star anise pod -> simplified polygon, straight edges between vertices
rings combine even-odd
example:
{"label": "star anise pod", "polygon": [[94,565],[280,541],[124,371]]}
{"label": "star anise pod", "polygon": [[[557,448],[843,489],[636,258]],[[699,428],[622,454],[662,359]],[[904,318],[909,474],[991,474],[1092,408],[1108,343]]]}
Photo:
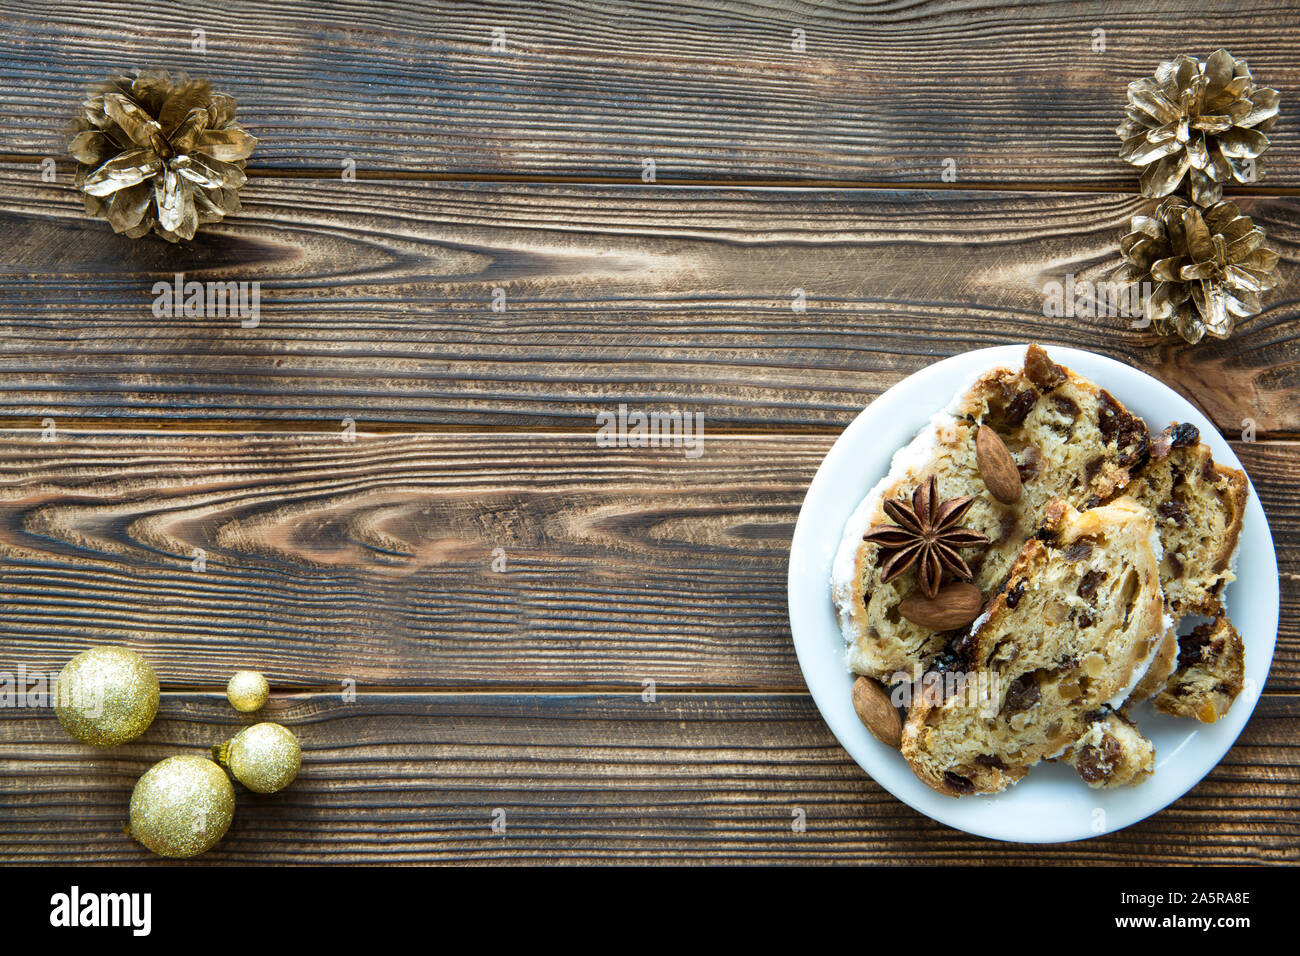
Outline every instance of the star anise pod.
{"label": "star anise pod", "polygon": [[957,524],[974,502],[974,495],[938,501],[936,477],[932,476],[914,490],[910,507],[902,498],[885,500],[882,508],[897,524],[872,526],[863,538],[880,546],[881,582],[888,583],[919,562],[918,579],[923,592],[933,600],[937,595],[945,572],[968,582],[974,576],[957,549],[989,544],[988,536]]}

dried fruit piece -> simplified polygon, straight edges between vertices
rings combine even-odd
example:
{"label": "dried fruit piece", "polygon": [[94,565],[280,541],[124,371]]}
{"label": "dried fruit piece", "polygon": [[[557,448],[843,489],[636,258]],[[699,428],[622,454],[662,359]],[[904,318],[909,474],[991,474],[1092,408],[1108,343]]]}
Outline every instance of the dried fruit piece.
{"label": "dried fruit piece", "polygon": [[1076,562],[1084,560],[1088,558],[1094,550],[1094,546],[1092,542],[1085,539],[1074,544],[1065,550],[1065,557],[1067,561]]}
{"label": "dried fruit piece", "polygon": [[1011,427],[1018,427],[1022,425],[1037,402],[1038,392],[1031,388],[1019,392],[1008,405],[1004,411],[1003,418],[1006,424]]}
{"label": "dried fruit piece", "polygon": [[1097,569],[1090,569],[1083,574],[1076,589],[1077,595],[1091,602],[1099,584],[1107,578],[1105,572]]}
{"label": "dried fruit piece", "polygon": [[1041,694],[1036,671],[1030,671],[1022,675],[1011,683],[1004,700],[1004,708],[1009,715],[1027,710],[1036,704],[1040,699]]}
{"label": "dried fruit piece", "polygon": [[1043,348],[1036,344],[1031,344],[1027,349],[1024,369],[1026,377],[1038,387],[1041,392],[1045,394],[1057,388],[1067,380],[1068,376],[1065,369],[1053,362]]}
{"label": "dried fruit piece", "polygon": [[1039,475],[1042,469],[1043,458],[1042,454],[1036,445],[1029,444],[1022,450],[1023,461],[1018,465],[1017,469],[1022,485],[1035,480]]}
{"label": "dried fruit piece", "polygon": [[1075,761],[1076,769],[1082,779],[1090,784],[1100,783],[1110,777],[1114,767],[1121,761],[1122,751],[1118,740],[1107,734],[1103,734],[1100,745],[1086,745],[1080,749]]}
{"label": "dried fruit piece", "polygon": [[1114,443],[1119,454],[1118,461],[1120,465],[1127,465],[1140,459],[1149,447],[1149,433],[1145,422],[1127,410],[1108,392],[1103,389],[1100,393],[1098,424],[1103,440],[1109,445]]}
{"label": "dried fruit piece", "polygon": [[1187,522],[1189,515],[1185,505],[1176,500],[1168,500],[1158,504],[1156,510],[1160,517],[1172,521],[1177,525],[1181,527]]}
{"label": "dried fruit piece", "polygon": [[1149,454],[1151,459],[1158,461],[1167,457],[1173,449],[1196,446],[1200,440],[1199,428],[1189,423],[1179,423],[1175,422],[1166,427],[1151,443]]}
{"label": "dried fruit piece", "polygon": [[970,779],[951,771],[944,772],[944,780],[952,790],[959,794],[965,795],[975,792],[974,785]]}

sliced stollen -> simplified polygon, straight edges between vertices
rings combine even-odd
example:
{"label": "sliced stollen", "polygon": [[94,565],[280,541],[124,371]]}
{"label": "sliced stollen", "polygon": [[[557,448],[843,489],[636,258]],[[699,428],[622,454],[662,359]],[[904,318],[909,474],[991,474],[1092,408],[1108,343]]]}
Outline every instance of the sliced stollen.
{"label": "sliced stollen", "polygon": [[1163,691],[1156,696],[1153,703],[1157,710],[1176,716],[1192,717],[1204,723],[1214,723],[1228,712],[1244,685],[1244,648],[1240,635],[1224,615],[1194,628],[1190,633],[1179,638],[1178,665]]}
{"label": "sliced stollen", "polygon": [[1147,459],[1136,471],[1127,493],[1157,514],[1156,524],[1164,551],[1161,576],[1170,613],[1178,620],[1192,613],[1212,617],[1222,613],[1222,589],[1236,577],[1233,569],[1243,523],[1248,493],[1248,479],[1242,471],[1215,463],[1210,448],[1201,442],[1195,425],[1174,422],[1151,441]]}
{"label": "sliced stollen", "polygon": [[[1002,587],[956,649],[957,660],[946,665],[963,673],[951,696],[923,691],[914,695],[902,739],[902,752],[919,778],[937,791],[951,795],[1000,792],[1043,759],[1065,757],[1074,747],[1076,764],[1089,741],[1082,741],[1107,708],[1119,708],[1142,679],[1169,627],[1159,582],[1159,543],[1149,510],[1126,497],[1081,513],[1060,501],[1048,507],[1042,532],[1023,546]],[[1125,771],[1121,774],[1135,781],[1142,775]]]}
{"label": "sliced stollen", "polygon": [[[1177,622],[1190,615],[1223,616],[1223,588],[1233,579],[1249,486],[1244,472],[1214,462],[1210,448],[1199,440],[1199,431],[1191,424],[1174,422],[1152,439],[1146,461],[1137,469],[1127,493],[1153,511],[1163,550],[1160,576],[1168,614]],[[1129,701],[1134,704],[1169,688],[1155,703],[1156,709],[1213,723],[1227,711],[1240,691],[1245,652],[1240,638],[1225,617],[1180,638],[1172,630],[1163,642],[1159,654]],[[1187,666],[1196,657],[1197,666]]]}
{"label": "sliced stollen", "polygon": [[1074,767],[1084,781],[1092,788],[1106,788],[1140,783],[1152,774],[1155,750],[1151,741],[1144,737],[1126,712],[1104,707],[1088,716],[1089,722],[1085,731],[1066,752],[1062,760]]}
{"label": "sliced stollen", "polygon": [[[975,496],[960,524],[991,539],[985,551],[967,555],[974,586],[986,595],[999,585],[1028,538],[1040,527],[1048,504],[1059,499],[1076,508],[1090,507],[1113,496],[1130,482],[1129,469],[1147,452],[1147,426],[1103,389],[1054,362],[1040,346],[1031,345],[1020,368],[997,367],[978,375],[904,448],[895,453],[888,475],[870,491],[848,522],[833,564],[832,589],[852,671],[889,683],[919,675],[960,627],[941,632],[908,619],[898,612],[902,601],[919,593],[917,573],[910,570],[886,583],[879,563],[883,545],[862,538],[872,527],[890,523],[885,502],[908,497],[934,476],[939,500]],[[1014,475],[1006,473],[1006,457],[977,452],[981,426],[987,426],[1008,453]],[[1015,490],[1018,478],[1019,497],[1005,504]]]}
{"label": "sliced stollen", "polygon": [[1166,613],[1167,623],[1171,623],[1164,635],[1146,673],[1128,698],[1127,704],[1136,704],[1148,699],[1163,689],[1168,679],[1176,671],[1179,646],[1179,641],[1176,629],[1169,618],[1166,603]]}

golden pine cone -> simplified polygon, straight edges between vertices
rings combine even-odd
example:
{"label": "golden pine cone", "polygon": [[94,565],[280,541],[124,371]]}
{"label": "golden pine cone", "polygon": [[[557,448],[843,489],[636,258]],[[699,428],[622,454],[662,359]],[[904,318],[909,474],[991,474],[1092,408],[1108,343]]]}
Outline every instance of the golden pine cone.
{"label": "golden pine cone", "polygon": [[1161,63],[1154,76],[1129,84],[1127,117],[1115,131],[1124,142],[1118,155],[1129,163],[1142,168],[1141,195],[1154,199],[1172,194],[1190,171],[1191,200],[1204,207],[1222,200],[1224,184],[1232,180],[1245,183],[1263,178],[1260,156],[1270,143],[1265,135],[1278,115],[1279,93],[1274,89],[1255,86],[1246,62],[1220,48],[1204,62],[1186,55]]}
{"label": "golden pine cone", "polygon": [[1196,344],[1206,335],[1225,339],[1232,333],[1236,319],[1256,315],[1261,309],[1258,293],[1275,287],[1278,254],[1263,247],[1264,233],[1230,201],[1222,201],[1203,209],[1172,196],[1158,205],[1153,217],[1134,216],[1131,231],[1120,240],[1124,263],[1114,275],[1115,281],[1152,283],[1153,288],[1145,297],[1144,312],[1161,334],[1179,333],[1188,343]]}
{"label": "golden pine cone", "polygon": [[87,213],[107,220],[116,232],[139,238],[152,230],[170,242],[192,239],[200,224],[214,222],[241,210],[238,191],[246,180],[244,166],[257,141],[235,122],[236,100],[225,94],[212,92],[207,81],[158,70],[144,70],[133,77],[122,75],[100,84],[84,99],[69,150],[78,163],[75,182],[83,194]]}

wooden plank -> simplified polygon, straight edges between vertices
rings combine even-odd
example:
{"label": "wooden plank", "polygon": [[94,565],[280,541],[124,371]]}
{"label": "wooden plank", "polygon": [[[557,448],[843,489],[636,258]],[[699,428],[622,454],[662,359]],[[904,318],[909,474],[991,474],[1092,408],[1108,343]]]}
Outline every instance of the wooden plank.
{"label": "wooden plank", "polygon": [[1291,674],[1300,674],[1300,504],[1296,500],[1297,446],[1293,444],[1233,442],[1233,447],[1246,470],[1266,512],[1278,562],[1281,597],[1278,639],[1268,685],[1271,690],[1295,690],[1300,684]]}
{"label": "wooden plank", "polygon": [[[654,159],[660,181],[759,179],[768,181],[939,182],[950,159],[959,183],[1092,183],[1134,189],[1135,172],[1118,159],[1114,128],[1123,114],[1125,86],[1178,52],[1206,55],[1222,44],[1248,58],[1257,77],[1281,91],[1284,110],[1300,98],[1300,20],[1291,1],[1243,8],[1198,0],[1163,7],[1132,0],[1097,6],[1083,2],[945,2],[848,8],[807,4],[608,2],[565,6],[480,3],[331,4],[299,0],[270,4],[205,0],[177,7],[162,0],[124,0],[111,6],[41,5],[5,0],[0,12],[0,152],[61,156],[64,124],[85,85],[112,70],[159,64],[207,76],[240,99],[242,118],[261,140],[257,165],[337,171],[346,158],[365,170],[449,175],[641,178],[645,159]],[[1273,135],[1273,157],[1295,156],[1300,128],[1284,120]],[[1278,161],[1267,181],[1276,186],[1300,187],[1300,166]],[[493,30],[504,30],[505,53],[492,52]],[[193,50],[194,29],[205,29],[203,52]],[[792,49],[795,29],[805,35],[806,51]]]}
{"label": "wooden plank", "polygon": [[[9,434],[0,483],[4,533],[0,571],[0,646],[33,666],[50,667],[74,645],[138,631],[137,644],[159,662],[165,682],[206,685],[243,663],[264,669],[278,685],[334,686],[349,678],[364,686],[639,686],[643,678],[670,685],[799,686],[785,624],[784,565],[793,519],[826,439],[720,442],[696,462],[679,450],[598,449],[593,432],[583,435],[436,435],[371,437],[196,434],[70,435],[53,444]],[[203,572],[192,569],[197,548],[207,554]],[[505,573],[492,570],[497,554],[505,558]]]}
{"label": "wooden plank", "polygon": [[[1116,263],[1119,234],[1144,203],[1126,195],[874,190],[791,190],[258,180],[249,187],[246,213],[185,248],[115,237],[104,223],[87,221],[68,183],[40,185],[31,166],[0,167],[0,228],[8,238],[0,257],[0,289],[0,418],[27,426],[47,417],[75,419],[288,422],[332,429],[347,415],[361,423],[586,428],[598,412],[625,403],[703,412],[711,428],[841,427],[886,387],[941,357],[980,347],[1033,340],[1092,349],[1144,368],[1195,401],[1230,435],[1252,418],[1261,435],[1300,433],[1300,309],[1294,286],[1300,252],[1295,199],[1256,199],[1245,203],[1283,257],[1280,286],[1266,295],[1267,309],[1227,341],[1190,346],[1130,327],[1130,318],[1045,317],[1050,282],[1105,279]],[[179,273],[194,281],[260,281],[260,324],[244,329],[237,317],[155,317],[153,284]],[[795,311],[795,289],[805,290],[807,311]],[[491,310],[496,288],[505,296],[505,312]]]}
{"label": "wooden plank", "polygon": [[[829,437],[760,436],[707,438],[702,458],[691,460],[679,449],[597,449],[593,433],[526,435],[436,434],[341,437],[270,434],[67,433],[48,443],[31,433],[0,433],[0,643],[7,665],[51,672],[87,644],[127,640],[157,664],[166,686],[217,690],[239,666],[260,668],[279,688],[335,688],[348,679],[365,688],[639,689],[648,678],[663,688],[802,689],[787,627],[786,570],[789,540],[806,488],[832,441]],[[1300,443],[1238,444],[1269,515],[1281,565],[1283,620],[1269,689],[1300,690],[1300,519],[1294,493]]]}
{"label": "wooden plank", "polygon": [[[1300,698],[1263,697],[1237,745],[1205,780],[1171,807],[1119,833],[1056,847],[1000,844],[959,833],[919,815],[876,785],[843,753],[807,696],[660,695],[650,703],[638,695],[594,696],[424,695],[360,695],[353,703],[318,695],[274,699],[263,716],[290,725],[304,744],[304,766],[296,782],[280,794],[258,797],[240,789],[234,824],[222,844],[190,864],[491,862],[680,863],[685,862],[1044,863],[1296,862],[1300,830]],[[32,863],[161,863],[121,833],[133,783],[152,762],[178,752],[201,753],[255,718],[240,717],[218,696],[165,695],[158,720],[140,741],[99,752],[70,741],[46,709],[15,710],[0,725],[0,861]],[[492,832],[496,811],[504,811],[504,833]],[[807,818],[804,833],[791,827],[797,810]]]}

